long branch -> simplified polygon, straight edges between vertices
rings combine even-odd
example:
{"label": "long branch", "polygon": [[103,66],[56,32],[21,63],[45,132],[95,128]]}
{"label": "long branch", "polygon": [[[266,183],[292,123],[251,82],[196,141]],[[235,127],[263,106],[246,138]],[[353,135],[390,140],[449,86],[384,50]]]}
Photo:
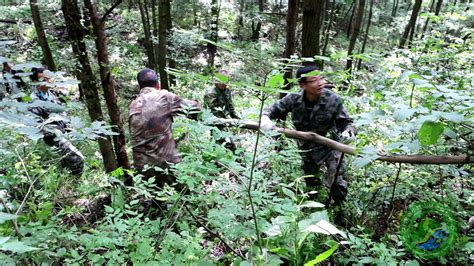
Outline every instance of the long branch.
{"label": "long branch", "polygon": [[[422,164],[469,164],[474,163],[474,158],[468,155],[449,155],[441,156],[419,155],[392,155],[388,156],[380,156],[377,160],[395,163]],[[307,132],[299,131],[283,128],[276,128],[275,131],[283,134],[290,138],[302,140],[319,144],[350,155],[357,155],[356,148],[348,145],[343,144],[328,138],[324,137],[313,132]],[[248,129],[255,130],[259,129],[258,123],[251,121],[242,121],[234,119],[219,119],[217,124],[221,126],[237,126]]]}
{"label": "long branch", "polygon": [[107,17],[113,10],[114,9],[124,0],[119,0],[109,8],[105,13],[101,19],[101,23],[104,23]]}

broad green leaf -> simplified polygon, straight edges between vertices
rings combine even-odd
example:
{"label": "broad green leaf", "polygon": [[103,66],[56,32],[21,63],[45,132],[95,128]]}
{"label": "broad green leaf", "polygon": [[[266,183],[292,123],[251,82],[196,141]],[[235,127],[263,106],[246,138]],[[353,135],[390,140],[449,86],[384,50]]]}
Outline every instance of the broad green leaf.
{"label": "broad green leaf", "polygon": [[282,74],[278,73],[278,74],[271,76],[269,80],[268,81],[268,87],[275,88],[279,88],[283,86],[284,84],[284,78]]}
{"label": "broad green leaf", "polygon": [[418,133],[419,140],[422,145],[426,146],[437,143],[438,140],[440,136],[443,132],[444,131],[444,127],[440,122],[426,121],[425,121],[421,127]]}
{"label": "broad green leaf", "polygon": [[11,237],[0,237],[0,245],[1,245],[7,242],[10,238]]}
{"label": "broad green leaf", "polygon": [[364,147],[361,153],[353,160],[352,165],[356,168],[362,168],[374,161],[378,158],[380,157],[377,153],[377,149],[374,147],[369,147]]}
{"label": "broad green leaf", "polygon": [[282,192],[286,195],[292,199],[295,199],[296,197],[295,193],[292,191],[284,187],[282,187]]}
{"label": "broad green leaf", "polygon": [[22,254],[21,253],[37,250],[39,250],[39,248],[37,248],[25,245],[23,242],[20,242],[15,240],[15,241],[4,243],[0,248],[1,250],[5,251],[9,251]]}
{"label": "broad green leaf", "polygon": [[444,130],[444,135],[445,135],[453,139],[457,138],[457,134],[452,130],[451,129],[446,127]]}
{"label": "broad green leaf", "polygon": [[324,208],[325,206],[324,204],[317,202],[312,201],[309,201],[305,202],[301,205],[298,207],[303,208]]}
{"label": "broad green leaf", "polygon": [[3,223],[8,220],[13,220],[18,218],[18,216],[3,212],[0,212],[0,224]]}
{"label": "broad green leaf", "polygon": [[407,106],[406,108],[401,108],[395,111],[393,115],[396,120],[400,121],[410,117],[416,112],[415,109],[412,109]]}
{"label": "broad green leaf", "polygon": [[230,80],[228,75],[225,75],[220,73],[216,73],[215,75],[218,80],[223,83],[228,83],[229,81]]}
{"label": "broad green leaf", "polygon": [[325,260],[331,256],[335,251],[338,247],[338,244],[334,244],[331,248],[320,254],[313,260],[309,261],[303,265],[307,266],[312,266]]}
{"label": "broad green leaf", "polygon": [[406,262],[405,265],[406,266],[418,266],[420,265],[418,261],[414,260],[410,260]]}
{"label": "broad green leaf", "polygon": [[271,237],[277,236],[281,234],[282,233],[281,229],[279,225],[274,225],[268,228],[268,229],[264,231],[265,234]]}
{"label": "broad green leaf", "polygon": [[370,257],[362,257],[362,259],[358,261],[360,262],[358,263],[365,264],[369,264],[374,262],[375,260],[374,258]]}
{"label": "broad green leaf", "polygon": [[325,220],[320,220],[318,223],[310,225],[305,230],[304,228],[303,232],[308,232],[319,233],[327,235],[334,235],[338,234],[346,238],[346,234],[340,230],[338,229],[332,224]]}

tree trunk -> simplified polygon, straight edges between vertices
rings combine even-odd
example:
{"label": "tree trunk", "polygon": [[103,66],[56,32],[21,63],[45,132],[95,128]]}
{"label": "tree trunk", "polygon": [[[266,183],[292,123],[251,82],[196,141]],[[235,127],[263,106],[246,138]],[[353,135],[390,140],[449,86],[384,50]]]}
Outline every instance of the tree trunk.
{"label": "tree trunk", "polygon": [[[158,29],[158,19],[156,10],[157,6],[157,4],[156,0],[151,0],[151,6],[152,26],[152,39],[156,40],[159,36]],[[155,57],[155,62],[158,62],[159,52],[159,45],[157,44],[152,41],[153,48],[153,52]]]}
{"label": "tree trunk", "polygon": [[[261,15],[259,14],[256,19],[257,19],[257,23],[255,27],[254,26],[254,21],[252,21],[252,35],[250,40],[253,41],[258,41],[260,35],[260,31],[262,26],[262,22]],[[258,0],[259,11],[261,14],[264,10],[264,5],[263,0]]]}
{"label": "tree trunk", "polygon": [[[283,58],[289,58],[293,55],[295,51],[296,41],[296,30],[298,15],[298,4],[299,0],[288,0],[288,7],[286,21],[287,25],[286,26],[286,41],[284,53]],[[284,72],[285,85],[283,89],[290,89],[289,81],[288,80],[292,78],[292,72],[291,68]]]}
{"label": "tree trunk", "polygon": [[441,10],[443,0],[438,0],[437,5],[436,3],[435,15],[438,16]]}
{"label": "tree trunk", "polygon": [[[428,28],[428,25],[430,20],[429,15],[426,19],[425,23],[420,36],[420,39],[423,39],[425,33]],[[431,3],[429,11],[431,13],[433,12],[435,5],[435,0],[432,0]]]}
{"label": "tree trunk", "polygon": [[129,170],[130,165],[127,154],[126,147],[126,139],[125,137],[123,123],[117,97],[115,86],[115,82],[112,76],[107,48],[107,39],[104,22],[102,22],[98,14],[96,4],[89,0],[84,0],[86,7],[89,11],[91,21],[95,37],[95,41],[97,52],[97,57],[99,65],[101,81],[105,99],[111,123],[114,126],[113,131],[119,134],[112,137],[114,142],[115,152],[117,158],[118,166]]}
{"label": "tree trunk", "polygon": [[[376,159],[377,160],[395,163],[395,162],[413,164],[470,164],[474,163],[474,157],[470,156],[462,155],[429,156],[425,155],[393,155],[389,156],[381,156]],[[357,150],[356,148],[325,137],[313,132],[307,132],[294,130],[283,128],[275,128],[275,131],[285,135],[290,138],[311,142],[351,155],[357,155]],[[256,130],[260,130],[258,122],[233,119],[219,119],[218,124],[210,124],[208,125],[229,126],[236,126],[247,129]]]}
{"label": "tree trunk", "polygon": [[400,41],[399,48],[403,48],[406,42],[409,37],[409,34],[411,30],[415,31],[415,28],[417,17],[421,7],[422,1],[423,0],[416,0],[415,4],[414,4],[412,13],[409,21],[405,28],[404,32]]}
{"label": "tree trunk", "polygon": [[[87,49],[83,39],[84,35],[83,28],[81,24],[81,14],[77,4],[77,0],[62,0],[62,9],[64,16],[67,30],[71,43],[74,55],[80,63],[81,67],[81,73],[80,80],[83,85],[85,99],[87,108],[92,121],[104,121],[99,98],[98,89],[88,57]],[[118,167],[115,158],[113,148],[109,137],[104,136],[104,137],[98,139],[99,146],[103,159],[105,170],[108,172],[112,171]]]}
{"label": "tree trunk", "polygon": [[330,33],[332,25],[333,24],[334,24],[336,17],[335,13],[336,14],[338,10],[338,8],[336,4],[336,0],[333,0],[331,7],[331,12],[329,18],[328,23],[326,26],[324,41],[323,48],[321,54],[322,55],[324,56],[326,52],[327,47],[330,37]]}
{"label": "tree trunk", "polygon": [[43,25],[40,14],[38,5],[37,0],[30,0],[30,5],[32,16],[32,17],[37,35],[38,43],[40,46],[42,50],[43,55],[43,59],[49,70],[54,71],[56,71],[56,68],[51,51],[46,37]]}
{"label": "tree trunk", "polygon": [[[374,0],[371,0],[370,3],[369,12],[367,20],[367,24],[363,41],[361,50],[360,52],[361,54],[365,52],[365,48],[367,41],[369,33],[371,22]],[[357,67],[357,69],[360,69],[361,65],[361,59],[359,59]]]}
{"label": "tree trunk", "polygon": [[347,55],[348,54],[349,58],[348,58],[346,66],[346,70],[348,70],[350,74],[352,70],[352,61],[353,59],[349,56],[351,56],[355,47],[356,41],[359,34],[360,29],[362,22],[364,11],[365,4],[365,0],[358,0],[357,10],[356,11],[354,21],[352,24],[353,26],[351,32],[350,42]]}
{"label": "tree trunk", "polygon": [[159,31],[158,58],[158,62],[160,78],[161,88],[165,90],[169,90],[168,75],[166,71],[167,63],[167,30],[169,22],[167,21],[169,20],[168,15],[170,7],[170,0],[159,0]]}
{"label": "tree trunk", "polygon": [[351,33],[352,26],[353,20],[356,10],[356,4],[357,0],[354,0],[352,4],[350,5],[353,7],[350,18],[349,23],[347,29],[346,39],[347,38],[349,38]]}
{"label": "tree trunk", "polygon": [[397,12],[399,1],[400,0],[393,0],[393,3],[391,16],[394,17],[395,17]]}
{"label": "tree trunk", "polygon": [[[303,15],[302,38],[302,57],[312,57],[320,54],[320,38],[321,22],[320,18],[322,10],[324,4],[324,0],[303,0]],[[321,67],[322,66],[322,62],[318,60],[317,65]]]}
{"label": "tree trunk", "polygon": [[[173,46],[171,45],[173,45],[171,41],[173,36],[172,22],[171,7],[171,2],[170,0],[169,9],[168,7],[166,11],[166,15],[168,19],[167,28],[167,42],[168,48]],[[171,56],[168,56],[168,64],[169,68],[175,69],[176,67],[177,66],[173,56],[169,55]],[[170,74],[168,75],[170,87],[176,85],[176,78],[174,75]]]}
{"label": "tree trunk", "polygon": [[207,44],[208,56],[208,68],[212,68],[214,66],[215,56],[217,52],[217,48],[215,44],[216,43],[218,42],[218,31],[219,9],[219,0],[212,0],[211,5],[211,19],[210,32],[209,39],[211,42]]}
{"label": "tree trunk", "polygon": [[142,21],[143,28],[144,34],[144,40],[145,48],[147,55],[148,58],[147,67],[154,69],[156,69],[156,62],[154,52],[153,44],[151,39],[151,35],[149,22],[147,13],[147,9],[145,8],[146,2],[146,0],[138,0],[138,4]]}

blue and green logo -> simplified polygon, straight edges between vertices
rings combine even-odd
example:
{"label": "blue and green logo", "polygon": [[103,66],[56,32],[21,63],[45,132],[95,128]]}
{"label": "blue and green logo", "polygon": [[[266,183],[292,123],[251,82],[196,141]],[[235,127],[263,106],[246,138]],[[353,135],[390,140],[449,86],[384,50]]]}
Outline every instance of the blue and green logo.
{"label": "blue and green logo", "polygon": [[434,201],[419,201],[411,204],[401,220],[400,227],[400,233],[401,239],[406,249],[416,257],[424,259],[434,259],[443,256],[449,252],[455,242],[457,235],[457,229],[456,222],[450,210],[444,206]]}

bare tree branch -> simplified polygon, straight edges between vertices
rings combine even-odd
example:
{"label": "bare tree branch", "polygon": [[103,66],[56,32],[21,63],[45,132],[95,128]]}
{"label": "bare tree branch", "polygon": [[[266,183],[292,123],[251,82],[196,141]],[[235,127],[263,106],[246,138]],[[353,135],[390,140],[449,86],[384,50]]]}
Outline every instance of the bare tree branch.
{"label": "bare tree branch", "polygon": [[117,0],[117,2],[110,7],[105,13],[101,19],[101,23],[104,23],[107,17],[113,10],[114,9],[119,5],[121,4],[123,0]]}

